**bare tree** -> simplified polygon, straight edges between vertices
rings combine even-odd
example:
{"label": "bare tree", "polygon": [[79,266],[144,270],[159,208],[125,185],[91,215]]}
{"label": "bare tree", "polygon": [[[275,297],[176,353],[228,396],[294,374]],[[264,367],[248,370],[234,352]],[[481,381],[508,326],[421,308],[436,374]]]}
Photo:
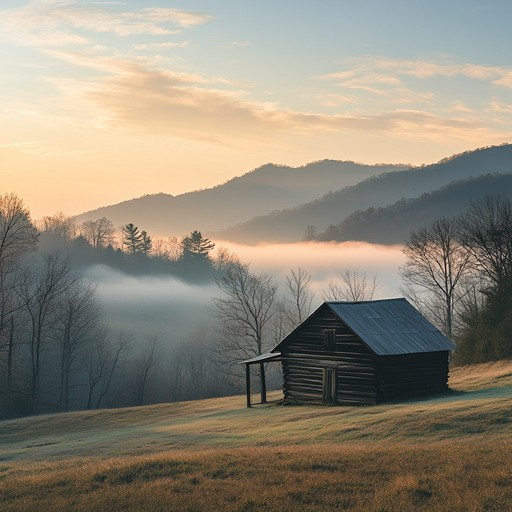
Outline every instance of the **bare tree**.
{"label": "bare tree", "polygon": [[[223,295],[213,299],[215,307],[216,315],[221,324],[221,343],[219,349],[219,356],[231,369],[241,361],[264,353],[269,341],[268,329],[277,309],[277,287],[273,282],[272,275],[265,273],[251,273],[247,264],[231,265],[216,282]],[[262,364],[260,368],[260,384],[262,392],[262,401],[265,401],[266,383]]]}
{"label": "bare tree", "polygon": [[37,231],[32,223],[28,209],[24,206],[23,201],[14,194],[0,195],[0,353],[5,352],[5,380],[1,383],[7,402],[12,400],[13,380],[14,352],[18,340],[16,327],[19,322],[16,317],[22,306],[17,293],[20,284],[19,275],[21,258],[29,252],[35,250],[38,236]]}
{"label": "bare tree", "polygon": [[133,364],[133,370],[130,376],[131,392],[135,405],[143,405],[146,399],[148,384],[152,373],[157,366],[159,359],[159,343],[156,338],[152,338],[148,342],[143,351],[135,360]]}
{"label": "bare tree", "polygon": [[101,407],[111,388],[112,383],[117,372],[130,351],[132,346],[132,338],[123,331],[118,334],[115,344],[111,342],[107,333],[104,329],[101,334],[94,341],[88,357],[85,362],[85,369],[88,380],[88,390],[86,408],[88,409]]}
{"label": "bare tree", "polygon": [[228,268],[233,265],[240,265],[240,259],[234,252],[227,248],[221,246],[215,251],[215,255],[213,259],[213,263],[214,267],[217,271],[223,272]]}
{"label": "bare tree", "polygon": [[[471,260],[470,253],[459,243],[458,221],[452,218],[439,218],[430,227],[421,229],[412,233],[403,250],[407,258],[405,264],[400,267],[400,272],[405,284],[404,293],[419,306],[437,316],[437,322],[442,321],[443,330],[448,337],[452,337],[453,320],[456,303],[459,299],[457,293],[460,282],[470,269]],[[425,298],[421,292],[428,292]],[[440,319],[437,312],[441,312]]]}
{"label": "bare tree", "polygon": [[55,330],[58,341],[58,346],[60,354],[60,372],[59,401],[61,409],[67,412],[69,404],[70,375],[79,355],[85,348],[90,346],[97,337],[102,336],[99,328],[100,312],[98,303],[95,297],[95,287],[84,282],[81,278],[77,278],[75,282],[65,291],[58,307]]}
{"label": "bare tree", "polygon": [[182,242],[175,236],[164,238],[157,238],[153,241],[152,254],[158,257],[172,261],[178,261],[182,256],[183,251]]}
{"label": "bare tree", "polygon": [[86,239],[91,246],[96,247],[104,247],[112,243],[115,235],[115,229],[113,223],[105,217],[99,218],[101,219],[87,221],[82,224],[80,228],[81,235]]}
{"label": "bare tree", "polygon": [[327,289],[323,291],[324,300],[329,301],[358,301],[373,300],[376,294],[381,287],[381,285],[376,275],[368,276],[365,271],[361,273],[354,270],[345,270],[339,276],[340,282],[331,280],[327,282]]}
{"label": "bare tree", "polygon": [[29,211],[25,207],[23,201],[14,194],[5,194],[0,197],[0,269],[3,269],[7,264],[18,258],[22,255],[34,249],[37,241],[38,234],[31,220]]}
{"label": "bare tree", "polygon": [[44,216],[39,223],[39,227],[41,231],[47,234],[61,238],[66,240],[70,240],[76,237],[77,227],[75,220],[71,217],[66,215],[62,212],[58,212],[50,216]]}
{"label": "bare tree", "polygon": [[512,199],[496,196],[487,196],[483,200],[472,203],[460,220],[461,240],[465,248],[469,252],[476,262],[478,269],[487,275],[490,280],[496,284],[502,283],[506,280],[512,278]]}
{"label": "bare tree", "polygon": [[284,302],[286,306],[286,312],[291,328],[295,328],[305,320],[309,315],[311,311],[312,303],[314,296],[310,289],[311,276],[305,269],[299,268],[290,270],[286,277],[286,287],[287,293],[284,298]]}
{"label": "bare tree", "polygon": [[40,394],[40,383],[43,352],[49,348],[50,339],[48,335],[51,329],[55,325],[59,302],[63,295],[76,281],[76,277],[71,274],[69,261],[56,254],[44,256],[41,266],[33,263],[32,268],[24,270],[18,292],[23,309],[27,316],[28,334],[29,362],[30,360],[28,403],[31,414],[38,413]]}
{"label": "bare tree", "polygon": [[303,241],[313,241],[317,239],[318,235],[318,230],[316,226],[312,225],[307,225],[304,232]]}

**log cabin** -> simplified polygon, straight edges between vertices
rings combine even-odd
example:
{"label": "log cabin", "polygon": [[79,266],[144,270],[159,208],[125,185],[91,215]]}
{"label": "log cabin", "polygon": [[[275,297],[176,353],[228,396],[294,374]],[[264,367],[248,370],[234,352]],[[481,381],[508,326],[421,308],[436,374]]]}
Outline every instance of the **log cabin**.
{"label": "log cabin", "polygon": [[[271,361],[281,361],[283,372],[283,389],[285,402],[293,404],[308,404],[319,403],[349,405],[366,405],[410,398],[443,392],[448,386],[449,356],[455,345],[426,319],[404,298],[356,302],[325,302],[300,325],[280,342],[271,352],[242,362],[246,364],[247,386],[247,405],[251,406],[250,397],[249,365],[258,363],[263,372],[263,363]],[[262,392],[262,403],[267,399]]]}

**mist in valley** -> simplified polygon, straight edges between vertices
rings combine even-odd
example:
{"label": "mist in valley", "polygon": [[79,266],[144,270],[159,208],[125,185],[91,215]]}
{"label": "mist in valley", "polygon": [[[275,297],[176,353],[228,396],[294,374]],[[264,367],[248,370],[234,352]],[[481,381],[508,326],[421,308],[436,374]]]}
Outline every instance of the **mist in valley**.
{"label": "mist in valley", "polygon": [[[199,284],[186,282],[169,275],[138,276],[128,275],[104,265],[96,265],[85,269],[85,276],[97,284],[97,293],[104,307],[107,320],[113,327],[128,331],[138,338],[158,337],[165,346],[172,347],[197,330],[205,330],[215,336],[216,322],[212,298],[221,295],[215,281]],[[242,262],[249,263],[252,272],[266,272],[273,275],[281,293],[285,292],[286,274],[293,268],[303,268],[311,274],[311,290],[314,294],[313,309],[323,302],[322,291],[326,289],[328,282],[336,279],[343,270],[353,270],[369,277],[376,275],[380,285],[374,298],[388,298],[400,296],[400,279],[397,268],[404,260],[400,246],[387,246],[356,242],[336,243],[318,243],[312,242],[250,246],[217,241],[217,250],[224,248],[237,255]]]}

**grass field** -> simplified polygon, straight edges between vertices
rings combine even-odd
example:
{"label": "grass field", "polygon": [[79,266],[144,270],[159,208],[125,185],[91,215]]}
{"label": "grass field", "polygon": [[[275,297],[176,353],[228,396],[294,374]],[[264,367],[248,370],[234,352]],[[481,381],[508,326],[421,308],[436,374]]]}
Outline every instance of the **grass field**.
{"label": "grass field", "polygon": [[0,511],[83,511],[88,510],[165,511],[313,511],[336,510],[378,511],[512,511],[512,362],[499,363],[453,369],[450,380],[451,392],[431,399],[369,407],[259,406],[246,410],[244,396],[116,410],[106,410],[43,416],[0,423]]}

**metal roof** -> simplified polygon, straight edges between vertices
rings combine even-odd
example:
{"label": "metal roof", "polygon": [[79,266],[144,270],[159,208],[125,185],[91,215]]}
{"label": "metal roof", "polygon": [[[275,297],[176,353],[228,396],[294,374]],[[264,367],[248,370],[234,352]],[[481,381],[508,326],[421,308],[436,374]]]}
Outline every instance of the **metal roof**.
{"label": "metal roof", "polygon": [[252,364],[256,363],[265,362],[276,361],[281,360],[281,353],[279,352],[273,352],[269,353],[265,353],[246,360],[240,362],[240,364]]}
{"label": "metal roof", "polygon": [[342,322],[355,334],[374,352],[378,355],[394,355],[452,350],[455,348],[454,344],[426,319],[404,298],[357,302],[329,302],[325,303]]}

